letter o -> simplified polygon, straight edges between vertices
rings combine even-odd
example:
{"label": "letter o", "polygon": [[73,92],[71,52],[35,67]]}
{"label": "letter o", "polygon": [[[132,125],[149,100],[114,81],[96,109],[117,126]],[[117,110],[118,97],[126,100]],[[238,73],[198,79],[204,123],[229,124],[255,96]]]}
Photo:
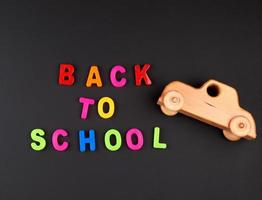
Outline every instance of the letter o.
{"label": "letter o", "polygon": [[[143,147],[144,139],[143,141],[143,136],[142,132],[138,129],[134,128],[130,129],[129,129],[126,134],[126,140],[128,148],[130,148],[130,149],[135,151],[139,150]],[[137,144],[134,144],[132,140],[132,136],[135,135],[137,138]]]}
{"label": "letter o", "polygon": [[[111,129],[109,130],[105,133],[104,140],[106,148],[111,151],[116,151],[120,148],[122,144],[122,140],[121,135],[118,130],[114,129]],[[114,135],[116,140],[116,144],[114,145],[111,144],[110,139],[112,135]]]}
{"label": "letter o", "polygon": [[[115,109],[115,105],[113,100],[109,97],[104,97],[100,99],[98,103],[98,114],[99,114],[101,118],[107,119],[113,116]],[[104,104],[107,103],[109,107],[109,108],[108,112],[104,112]]]}

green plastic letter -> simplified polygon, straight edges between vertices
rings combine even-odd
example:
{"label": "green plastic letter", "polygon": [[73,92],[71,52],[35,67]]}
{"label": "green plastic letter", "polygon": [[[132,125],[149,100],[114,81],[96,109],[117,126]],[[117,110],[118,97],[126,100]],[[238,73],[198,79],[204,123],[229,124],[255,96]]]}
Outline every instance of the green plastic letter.
{"label": "green plastic letter", "polygon": [[154,133],[153,144],[153,148],[158,149],[165,149],[167,148],[167,144],[165,143],[161,143],[159,142],[160,138],[160,128],[158,127],[154,127]]}
{"label": "green plastic letter", "polygon": [[[121,135],[118,130],[114,129],[111,129],[109,130],[105,133],[104,140],[106,148],[111,151],[116,151],[121,147],[122,141]],[[115,141],[116,141],[114,145],[111,144],[110,139],[113,134],[115,137]]]}
{"label": "green plastic letter", "polygon": [[35,129],[31,131],[31,138],[34,142],[31,143],[31,148],[36,151],[40,151],[44,149],[46,145],[46,141],[44,137],[40,137],[45,135],[45,132],[41,129]]}

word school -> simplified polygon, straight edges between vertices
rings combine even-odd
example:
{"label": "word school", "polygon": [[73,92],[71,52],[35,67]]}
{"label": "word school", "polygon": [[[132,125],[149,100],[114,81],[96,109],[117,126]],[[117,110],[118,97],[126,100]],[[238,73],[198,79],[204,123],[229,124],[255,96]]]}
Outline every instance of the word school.
{"label": "word school", "polygon": [[[78,138],[79,148],[80,152],[92,151],[96,151],[96,134],[94,129],[90,129],[87,135],[85,130],[78,130]],[[136,128],[132,128],[127,131],[125,137],[125,142],[127,146],[130,150],[137,151],[143,148],[144,142],[144,137],[142,131]],[[110,129],[105,132],[104,138],[104,144],[106,148],[110,151],[115,151],[119,150],[122,145],[123,141],[122,137],[120,133],[117,129]],[[57,129],[53,132],[51,142],[54,150],[59,151],[66,151],[69,147],[69,142],[64,139],[70,136],[67,131],[63,129]],[[36,151],[40,151],[45,149],[46,145],[45,132],[43,129],[34,129],[31,133],[31,137],[33,141],[31,144],[31,148]],[[160,142],[160,127],[154,127],[153,136],[153,145],[152,145],[154,149],[166,149],[168,144]],[[89,147],[87,150],[87,146]],[[111,141],[114,140],[114,142]]]}
{"label": "word school", "polygon": [[[117,129],[110,129],[105,132],[104,137],[104,146],[110,151],[116,151],[121,148],[123,139],[129,149],[135,151],[142,149],[144,142],[144,137],[142,131],[137,128],[132,128],[127,130],[124,139],[122,137],[120,133]],[[80,152],[86,152],[88,147],[88,151],[96,151],[96,133],[94,129],[89,129],[89,131],[79,130],[77,135],[78,139]],[[58,84],[62,86],[71,86],[75,83],[76,77],[75,71],[75,66],[71,64],[59,64]],[[69,148],[69,144],[68,140],[69,134],[65,129],[56,129],[52,134],[51,143],[55,151],[65,151]],[[107,96],[102,98],[98,101],[97,108],[97,112],[102,119],[109,119],[114,115],[115,107],[115,103],[113,99]],[[138,64],[134,64],[135,86],[141,86],[142,82],[147,86],[151,86],[152,82],[148,75],[148,71],[151,65],[145,63],[142,67]],[[126,67],[119,65],[115,65],[110,72],[110,80],[113,87],[117,88],[124,87],[127,81],[124,76],[126,72]],[[36,128],[31,131],[31,148],[36,151],[41,151],[45,149],[47,142],[45,138],[46,134],[44,130],[40,128]],[[103,83],[101,77],[98,66],[94,65],[90,67],[85,86],[88,87],[102,87]],[[80,95],[78,103],[82,104],[82,110],[80,114],[80,120],[88,120],[88,111],[90,106],[95,104],[95,99]],[[153,143],[152,147],[155,149],[166,149],[168,144],[160,142],[160,127],[153,127]],[[115,141],[112,144],[112,139]],[[107,107],[105,110],[105,104]]]}

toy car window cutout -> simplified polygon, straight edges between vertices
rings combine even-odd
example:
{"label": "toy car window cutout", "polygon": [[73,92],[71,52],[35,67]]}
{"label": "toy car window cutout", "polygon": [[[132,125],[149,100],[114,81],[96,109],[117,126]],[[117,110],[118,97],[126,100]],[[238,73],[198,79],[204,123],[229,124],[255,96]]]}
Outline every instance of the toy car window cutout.
{"label": "toy car window cutout", "polygon": [[217,97],[219,95],[220,91],[219,86],[216,85],[216,84],[212,84],[207,87],[207,92],[209,96],[213,97]]}

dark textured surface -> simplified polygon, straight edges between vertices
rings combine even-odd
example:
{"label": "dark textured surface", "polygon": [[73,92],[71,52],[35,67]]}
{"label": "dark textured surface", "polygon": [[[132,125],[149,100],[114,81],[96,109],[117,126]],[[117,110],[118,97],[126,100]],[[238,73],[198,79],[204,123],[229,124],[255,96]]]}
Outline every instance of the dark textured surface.
{"label": "dark textured surface", "polygon": [[[62,1],[41,1],[0,3],[0,62],[1,66],[0,81],[1,98],[0,161],[0,200],[23,199],[29,200],[34,199],[45,200],[50,199],[142,199],[262,199],[262,141],[261,137],[262,101],[261,67],[262,63],[262,1],[248,1],[244,3],[228,1],[199,3],[164,1],[97,1],[92,2]],[[256,120],[258,137],[254,142],[242,141],[233,144],[224,139],[220,130],[181,115],[169,118],[163,115],[155,103],[165,84],[173,80],[181,80],[197,87],[209,78],[215,78],[238,89],[241,106],[252,112]],[[127,128],[136,127],[144,131],[145,145],[142,151],[130,152],[125,145],[117,153],[108,152],[103,145],[103,136],[105,131],[112,127],[119,129],[123,136]],[[96,113],[95,108],[90,109],[90,118],[86,121],[80,120],[81,105],[77,102],[78,96],[87,96],[97,98],[107,95],[115,99],[117,108],[115,116],[109,120],[102,120]],[[76,134],[79,129],[95,128],[98,139],[98,150],[93,153],[82,153],[78,151]],[[57,84],[58,64],[70,62],[77,66],[78,82],[72,87],[62,87]],[[152,63],[150,75],[154,83],[151,87],[142,87],[138,88],[134,87],[132,67],[136,63]],[[63,128],[69,131],[71,145],[68,152],[62,153],[55,152],[50,145],[50,135],[57,128]],[[121,89],[115,89],[109,84],[108,73],[111,67],[116,64],[121,64],[127,67],[128,86]],[[49,144],[45,151],[37,153],[30,149],[30,131],[37,126],[46,130]],[[84,87],[84,81],[89,67],[92,63],[100,65],[105,86],[101,89]],[[161,127],[162,139],[168,143],[168,149],[161,152],[151,148],[152,128],[157,125]]]}

